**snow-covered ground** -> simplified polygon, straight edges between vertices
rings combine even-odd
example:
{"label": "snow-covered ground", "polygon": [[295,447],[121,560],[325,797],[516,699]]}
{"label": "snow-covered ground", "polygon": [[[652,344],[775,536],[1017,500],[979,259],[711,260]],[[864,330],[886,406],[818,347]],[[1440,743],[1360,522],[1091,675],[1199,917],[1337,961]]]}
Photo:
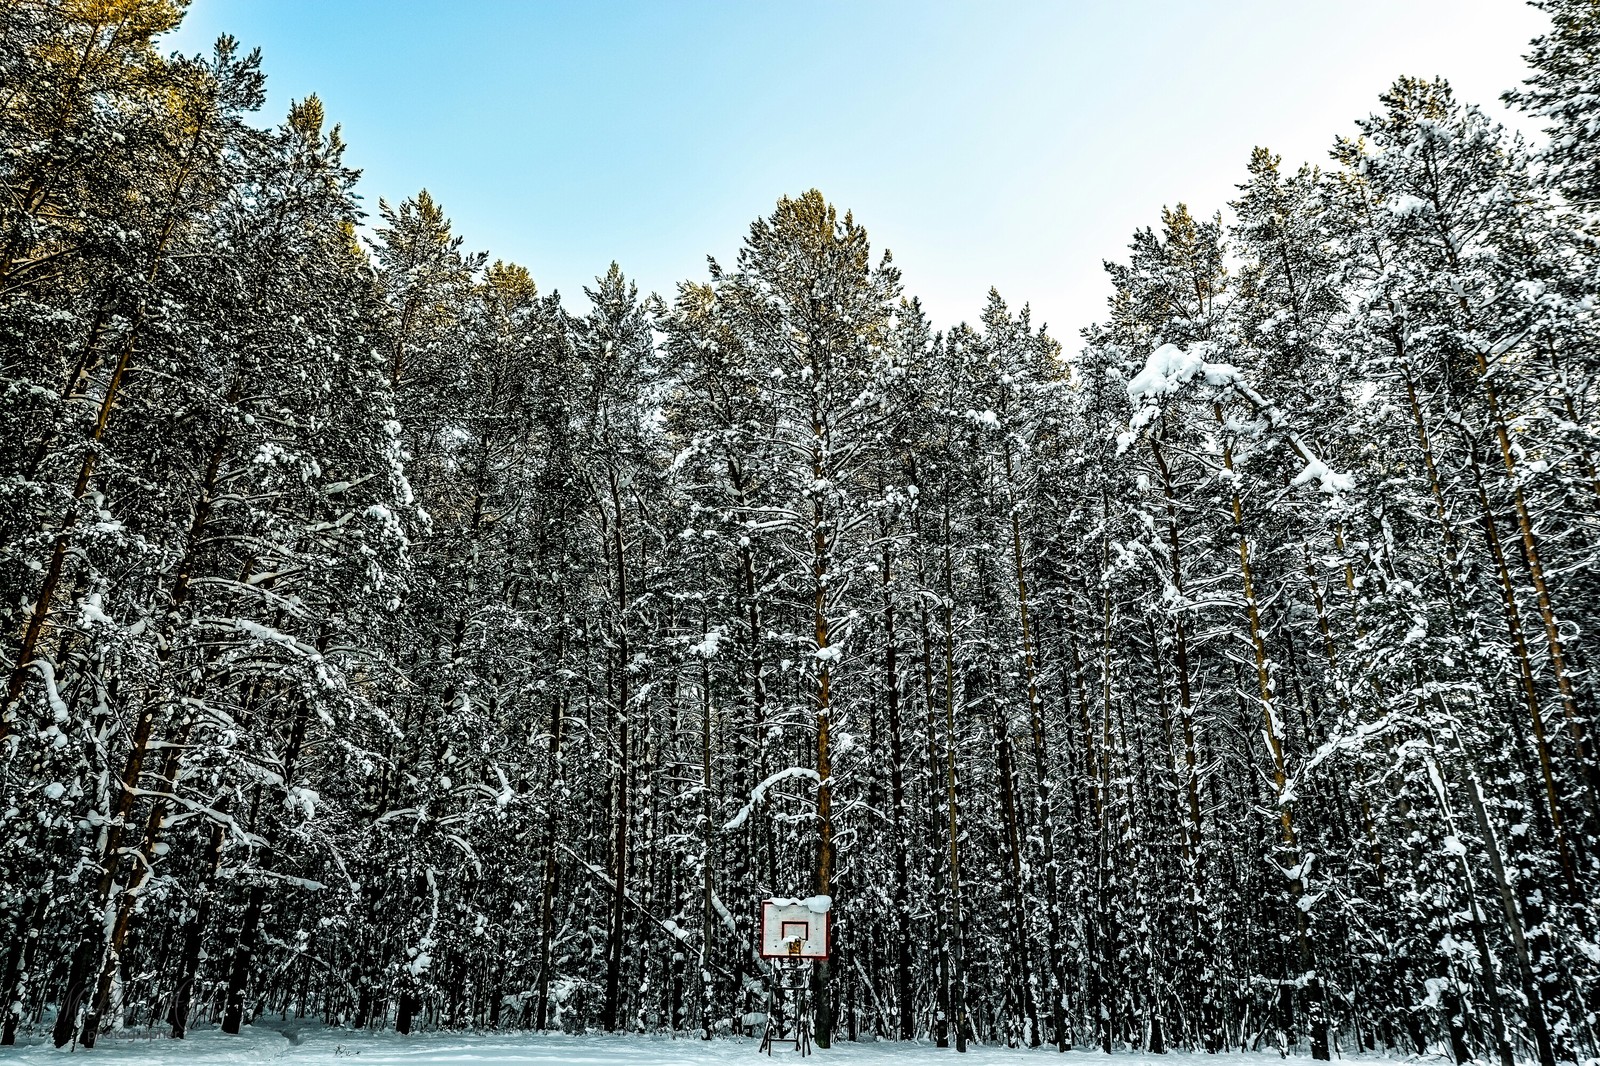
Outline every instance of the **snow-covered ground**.
{"label": "snow-covered ground", "polygon": [[[250,1027],[238,1038],[203,1030],[182,1041],[125,1034],[104,1038],[93,1051],[78,1051],[78,1060],[111,1066],[166,1066],[170,1064],[241,1066],[257,1063],[309,1064],[336,1063],[351,1066],[433,1066],[438,1063],[465,1066],[701,1066],[772,1061],[759,1052],[759,1041],[728,1039],[710,1041],[634,1035],[490,1034],[426,1034],[362,1033],[277,1022],[271,1027]],[[1018,1066],[1033,1062],[1082,1063],[1084,1059],[1104,1059],[1099,1053],[1073,1051],[1062,1060],[1052,1048],[1032,1049],[974,1047],[964,1056],[926,1044],[843,1042],[826,1051],[814,1051],[809,1062],[885,1066],[909,1066],[943,1059],[964,1066]],[[1178,1053],[1165,1056],[1115,1055],[1116,1066],[1266,1066],[1283,1061],[1275,1054],[1230,1054],[1207,1056]],[[0,1064],[62,1064],[62,1054],[43,1041],[0,1050]],[[794,1061],[794,1051],[779,1050],[772,1059]]]}

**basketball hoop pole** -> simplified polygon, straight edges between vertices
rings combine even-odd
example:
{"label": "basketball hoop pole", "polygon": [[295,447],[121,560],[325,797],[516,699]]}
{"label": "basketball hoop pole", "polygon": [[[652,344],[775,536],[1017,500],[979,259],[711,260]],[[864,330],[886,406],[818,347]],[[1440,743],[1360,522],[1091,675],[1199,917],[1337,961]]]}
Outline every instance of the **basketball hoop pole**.
{"label": "basketball hoop pole", "polygon": [[761,1050],[770,1055],[775,1044],[792,1044],[800,1055],[810,1054],[812,1040],[812,965],[819,960],[827,960],[830,948],[831,899],[826,896],[814,896],[806,899],[770,898],[762,901],[758,953],[771,964],[767,1017]]}
{"label": "basketball hoop pole", "polygon": [[800,1056],[808,1055],[811,1050],[810,962],[800,957],[784,957],[774,960],[767,1015],[761,1050],[770,1056],[776,1044],[792,1044]]}

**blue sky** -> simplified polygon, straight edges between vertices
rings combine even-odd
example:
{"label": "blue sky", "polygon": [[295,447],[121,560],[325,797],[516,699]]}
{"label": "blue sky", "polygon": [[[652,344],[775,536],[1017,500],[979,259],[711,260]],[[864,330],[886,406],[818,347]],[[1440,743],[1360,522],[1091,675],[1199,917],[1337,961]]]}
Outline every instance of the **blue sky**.
{"label": "blue sky", "polygon": [[939,327],[975,316],[991,284],[1016,306],[1027,301],[1067,344],[1104,309],[1103,258],[1120,258],[1133,229],[1157,222],[1161,205],[1184,201],[1199,212],[1225,206],[1254,145],[1266,144],[1290,162],[1324,161],[1328,147],[1399,73],[1448,76],[1462,96],[1504,116],[1496,97],[1521,79],[1525,46],[1543,17],[1513,0],[1121,0],[1115,3],[821,2],[314,0],[197,0],[168,47],[198,52],[224,31],[264,51],[272,119],[312,91],[343,126],[370,210],[426,187],[445,207],[469,246],[529,267],[543,290],[559,289],[570,309],[583,309],[582,286],[614,259],[646,289],[669,294],[680,279],[703,277],[706,254],[730,262],[750,221],[768,212],[779,195],[816,187],[866,225],[876,248],[891,247],[911,293],[921,295]]}

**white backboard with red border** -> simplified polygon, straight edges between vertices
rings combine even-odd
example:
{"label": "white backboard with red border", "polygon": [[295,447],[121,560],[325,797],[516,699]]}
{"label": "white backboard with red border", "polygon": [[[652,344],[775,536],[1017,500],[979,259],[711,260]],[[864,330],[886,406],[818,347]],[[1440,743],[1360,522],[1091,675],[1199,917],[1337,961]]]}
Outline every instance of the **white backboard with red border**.
{"label": "white backboard with red border", "polygon": [[829,954],[829,931],[831,900],[828,896],[814,896],[805,899],[776,897],[763,900],[761,907],[760,952],[763,958],[789,958],[805,960],[825,960]]}

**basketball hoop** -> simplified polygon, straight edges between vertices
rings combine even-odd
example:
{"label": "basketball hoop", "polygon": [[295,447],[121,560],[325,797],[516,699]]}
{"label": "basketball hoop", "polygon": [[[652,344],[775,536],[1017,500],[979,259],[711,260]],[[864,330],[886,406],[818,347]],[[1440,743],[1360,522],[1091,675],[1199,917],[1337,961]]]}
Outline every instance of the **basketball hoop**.
{"label": "basketball hoop", "polygon": [[760,955],[767,959],[796,958],[807,961],[822,961],[829,957],[831,898],[824,895],[804,899],[776,897],[762,901]]}
{"label": "basketball hoop", "polygon": [[810,963],[827,960],[830,948],[831,898],[826,896],[816,896],[803,899],[778,897],[762,900],[758,953],[773,964],[766,1025],[761,1049],[770,1055],[776,1043],[792,1044],[799,1055],[809,1054],[811,1048]]}

